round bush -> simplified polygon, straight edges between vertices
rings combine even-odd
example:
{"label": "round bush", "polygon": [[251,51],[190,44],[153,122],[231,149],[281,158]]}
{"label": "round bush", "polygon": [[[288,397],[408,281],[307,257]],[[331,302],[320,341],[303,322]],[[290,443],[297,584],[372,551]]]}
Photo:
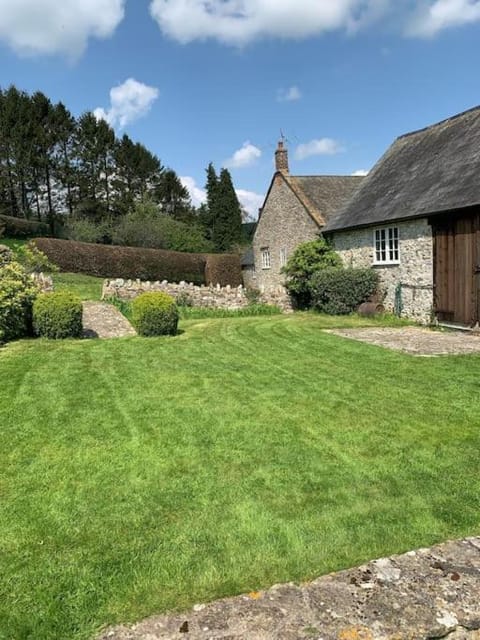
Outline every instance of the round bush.
{"label": "round bush", "polygon": [[177,330],[179,314],[175,301],[170,295],[160,292],[148,292],[142,294],[133,300],[132,305],[132,318],[133,324],[139,334],[144,336],[175,335]]}
{"label": "round bush", "polygon": [[82,304],[80,298],[74,294],[67,291],[44,293],[39,295],[35,301],[33,307],[33,327],[36,335],[53,339],[74,338],[82,336]]}

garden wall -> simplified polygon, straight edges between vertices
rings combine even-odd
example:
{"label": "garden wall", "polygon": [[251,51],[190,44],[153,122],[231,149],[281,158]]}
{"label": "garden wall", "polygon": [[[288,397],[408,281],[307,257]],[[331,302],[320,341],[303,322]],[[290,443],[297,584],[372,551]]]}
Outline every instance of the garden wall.
{"label": "garden wall", "polygon": [[[182,282],[178,284],[165,281],[148,281],[115,279],[106,281],[103,286],[102,299],[114,297],[124,300],[131,300],[143,292],[158,291],[165,292],[172,296],[180,303],[198,307],[228,309],[234,310],[246,307],[250,302],[245,289],[241,284],[237,287],[225,286],[197,286],[192,283]],[[259,302],[278,306],[285,311],[291,311],[291,306],[289,298],[276,292],[270,292],[260,295]]]}

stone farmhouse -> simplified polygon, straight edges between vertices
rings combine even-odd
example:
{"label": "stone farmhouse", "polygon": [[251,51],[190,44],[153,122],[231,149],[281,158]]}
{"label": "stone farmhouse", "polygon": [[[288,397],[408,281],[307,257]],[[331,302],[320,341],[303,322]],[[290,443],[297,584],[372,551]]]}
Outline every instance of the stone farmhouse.
{"label": "stone farmhouse", "polygon": [[399,137],[379,161],[347,204],[331,217],[322,233],[331,238],[345,265],[356,267],[370,266],[379,271],[385,295],[385,304],[389,310],[424,323],[432,321],[470,326],[479,324],[480,309],[480,106],[421,130]]}
{"label": "stone farmhouse", "polygon": [[341,206],[347,202],[362,182],[363,178],[348,176],[293,176],[289,174],[288,151],[280,141],[275,154],[276,170],[267,193],[263,206],[260,211],[258,222],[253,240],[253,250],[244,255],[242,266],[245,285],[266,292],[272,292],[283,288],[285,279],[281,271],[287,260],[299,244],[316,238],[329,219]]}
{"label": "stone farmhouse", "polygon": [[254,241],[254,258],[258,288],[281,285],[280,266],[299,243],[314,237],[319,230],[331,241],[347,267],[371,267],[379,272],[386,309],[426,324],[434,320],[447,324],[473,326],[480,322],[480,106],[421,130],[406,134],[396,140],[363,181],[345,178],[326,177],[296,178],[289,177],[285,151],[279,146],[276,172],[262,211]]}

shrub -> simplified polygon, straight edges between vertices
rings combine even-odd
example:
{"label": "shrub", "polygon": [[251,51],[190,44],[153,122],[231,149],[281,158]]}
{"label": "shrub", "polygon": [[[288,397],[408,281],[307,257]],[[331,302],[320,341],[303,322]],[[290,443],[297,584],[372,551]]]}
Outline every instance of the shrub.
{"label": "shrub", "polygon": [[316,240],[304,243],[298,246],[283,269],[283,273],[287,275],[286,287],[298,306],[302,308],[308,307],[311,303],[310,286],[310,281],[313,276],[324,269],[335,267],[340,267],[342,263],[340,257],[327,242],[325,239],[320,237]]}
{"label": "shrub", "polygon": [[68,239],[82,242],[95,243],[111,243],[112,229],[111,223],[107,220],[98,222],[85,218],[70,218],[67,222],[62,231],[62,236]]}
{"label": "shrub", "polygon": [[139,334],[144,336],[175,335],[177,331],[178,321],[179,316],[177,307],[173,298],[167,294],[160,292],[148,292],[142,294],[133,300],[132,305],[132,321]]}
{"label": "shrub", "polygon": [[37,248],[44,252],[63,272],[72,272],[107,278],[117,278],[151,280],[166,280],[173,282],[187,281],[196,284],[204,284],[205,280],[204,274],[206,258],[205,254],[191,254],[159,250],[85,243],[49,238],[39,238],[34,241]]}
{"label": "shrub", "polygon": [[312,276],[310,283],[310,292],[313,308],[320,312],[332,315],[341,315],[350,313],[356,310],[360,304],[366,301],[377,289],[379,281],[377,272],[371,269],[346,269],[333,267],[321,270]]}
{"label": "shrub", "polygon": [[23,218],[18,218],[1,214],[0,217],[0,226],[3,230],[6,237],[25,238],[37,235],[49,235],[49,228],[47,224],[42,222],[27,220]]}
{"label": "shrub", "polygon": [[33,328],[36,335],[43,337],[55,339],[72,338],[80,337],[82,334],[82,304],[80,298],[76,295],[68,291],[61,291],[50,293],[40,293],[33,304]]}
{"label": "shrub", "polygon": [[0,244],[0,267],[4,266],[9,263],[13,260],[13,253],[11,249],[7,246],[2,244]]}
{"label": "shrub", "polygon": [[16,250],[16,259],[25,269],[29,273],[52,272],[58,272],[58,267],[50,261],[46,255],[36,247],[32,242],[27,245],[19,246]]}
{"label": "shrub", "polygon": [[148,203],[137,203],[135,210],[122,218],[114,229],[112,237],[114,244],[128,246],[162,249],[184,252],[208,252],[213,250],[213,243],[204,237],[203,231],[199,225],[185,223],[174,219],[169,216],[158,211],[156,205]]}
{"label": "shrub", "polygon": [[5,341],[27,336],[31,333],[32,305],[38,290],[28,273],[21,265],[15,262],[11,262],[0,267],[0,341]]}

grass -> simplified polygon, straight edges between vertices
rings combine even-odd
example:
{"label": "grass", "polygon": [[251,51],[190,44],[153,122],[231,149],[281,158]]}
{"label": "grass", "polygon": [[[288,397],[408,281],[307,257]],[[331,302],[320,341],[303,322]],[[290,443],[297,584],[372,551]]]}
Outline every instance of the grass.
{"label": "grass", "polygon": [[[447,539],[480,533],[480,480],[477,457],[480,444],[479,357],[415,358],[321,332],[335,322],[309,313],[292,316],[182,321],[183,334],[173,338],[51,342],[44,340],[15,342],[0,350],[0,572],[0,639],[84,639],[94,637],[102,625],[135,620],[153,613],[189,607],[195,603],[262,588],[281,581],[302,580],[378,557]],[[355,327],[361,320],[348,317],[334,323]]]}
{"label": "grass", "polygon": [[12,238],[0,236],[0,244],[7,246],[15,252],[16,249],[29,243],[30,239],[29,238],[25,239],[21,238]]}
{"label": "grass", "polygon": [[82,300],[101,300],[102,288],[104,280],[105,279],[77,273],[53,273],[53,277],[55,291],[68,290],[78,294]]}

